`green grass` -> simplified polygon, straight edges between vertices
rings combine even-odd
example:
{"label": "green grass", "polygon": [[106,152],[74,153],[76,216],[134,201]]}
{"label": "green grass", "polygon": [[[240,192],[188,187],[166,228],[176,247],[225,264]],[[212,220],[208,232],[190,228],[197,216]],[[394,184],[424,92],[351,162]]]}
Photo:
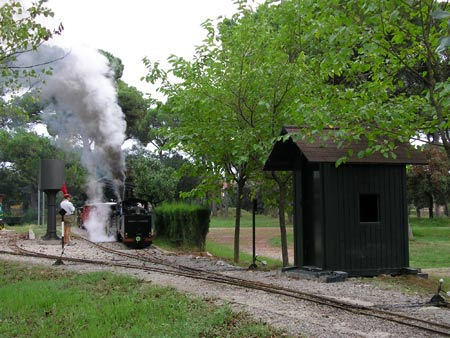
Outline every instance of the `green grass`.
{"label": "green grass", "polygon": [[424,268],[433,268],[450,267],[450,219],[446,217],[440,217],[432,219],[424,218],[410,218],[410,223],[412,227],[414,238],[409,242],[410,252],[410,266]]}
{"label": "green grass", "polygon": [[[216,228],[235,227],[235,208],[230,208],[228,217],[219,216],[211,218],[210,225],[211,228]],[[274,219],[274,217],[258,214],[255,217],[255,227],[279,227],[279,220],[276,216]],[[242,209],[241,218],[241,227],[253,227],[253,217],[252,213]]]}
{"label": "green grass", "polygon": [[409,222],[413,227],[416,226],[438,227],[449,227],[450,225],[450,218],[444,217],[436,217],[432,219],[427,218],[423,218],[409,217]]}
{"label": "green grass", "polygon": [[[27,224],[22,224],[18,225],[10,226],[6,225],[5,228],[7,230],[12,230],[20,234],[27,233],[31,229],[35,233],[36,237],[40,237],[46,234],[47,230],[47,225]],[[57,233],[60,233],[60,227],[56,226],[59,232]]]}
{"label": "green grass", "polygon": [[209,302],[183,295],[170,288],[155,287],[145,282],[126,276],[100,272],[85,274],[78,274],[55,268],[32,267],[0,260],[0,337],[7,337],[144,337],[271,337],[283,335],[282,333],[264,325],[253,321],[245,313],[234,313],[226,306],[218,307]]}
{"label": "green grass", "polygon": [[[213,242],[207,241],[206,246],[206,251],[217,257],[219,257],[228,263],[232,264],[234,255],[234,252],[232,247],[219,244]],[[283,263],[279,260],[266,257],[262,256],[258,256],[256,264],[260,270],[271,270],[281,268]],[[239,256],[240,260],[239,261],[238,266],[243,267],[249,267],[253,262],[253,255],[248,253],[240,252]],[[267,264],[265,265],[261,264],[263,260]]]}
{"label": "green grass", "polygon": [[[281,238],[280,236],[276,236],[272,238],[271,237],[270,243],[272,246],[281,248]],[[291,233],[287,233],[286,236],[287,241],[287,245],[289,246],[293,244],[293,234]]]}

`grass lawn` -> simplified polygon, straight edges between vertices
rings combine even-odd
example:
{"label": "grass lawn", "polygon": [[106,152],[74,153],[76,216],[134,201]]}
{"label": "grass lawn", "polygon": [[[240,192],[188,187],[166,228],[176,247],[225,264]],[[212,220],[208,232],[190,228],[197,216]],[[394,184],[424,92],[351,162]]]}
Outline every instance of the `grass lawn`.
{"label": "grass lawn", "polygon": [[412,227],[414,238],[409,242],[410,250],[410,265],[422,268],[441,268],[443,267],[450,268],[450,219],[446,217],[440,217],[432,219],[424,218],[419,219],[415,218],[410,218],[410,223]]}
{"label": "grass lawn", "polygon": [[[235,224],[235,208],[230,208],[228,217],[217,216],[211,218],[210,227],[218,227],[222,228],[226,227],[230,227],[234,228]],[[256,227],[279,227],[279,221],[277,217],[273,217],[265,215],[257,214],[255,217],[255,223]],[[242,210],[241,215],[241,227],[253,227],[253,216],[251,211]]]}
{"label": "grass lawn", "polygon": [[216,306],[209,302],[184,295],[171,288],[154,286],[149,283],[126,276],[102,272],[79,274],[47,267],[29,266],[0,260],[0,337],[84,337],[88,338],[105,337],[232,337],[280,337],[282,333],[260,323],[252,321],[249,316],[243,313],[234,313],[226,306]]}

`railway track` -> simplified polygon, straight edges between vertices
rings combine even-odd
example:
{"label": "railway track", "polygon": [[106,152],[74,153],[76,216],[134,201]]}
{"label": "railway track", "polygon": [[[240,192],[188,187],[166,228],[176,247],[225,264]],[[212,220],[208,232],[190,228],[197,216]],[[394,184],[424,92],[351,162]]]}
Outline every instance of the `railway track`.
{"label": "railway track", "polygon": [[[316,304],[348,312],[360,316],[366,316],[407,326],[425,332],[446,337],[450,337],[450,325],[444,324],[410,316],[400,313],[372,307],[359,305],[323,296],[311,294],[296,290],[289,289],[281,286],[229,276],[216,272],[207,271],[173,263],[163,259],[150,256],[146,250],[141,250],[134,253],[125,252],[112,249],[100,244],[92,242],[82,237],[78,238],[82,240],[86,241],[100,250],[107,252],[115,256],[126,258],[126,262],[85,259],[65,256],[64,261],[86,264],[130,269],[134,269],[178,276],[215,283],[219,283],[241,288],[252,289]],[[0,250],[0,254],[5,254],[25,256],[57,260],[61,259],[61,256],[32,252],[19,247],[13,239],[10,244],[11,251]]]}

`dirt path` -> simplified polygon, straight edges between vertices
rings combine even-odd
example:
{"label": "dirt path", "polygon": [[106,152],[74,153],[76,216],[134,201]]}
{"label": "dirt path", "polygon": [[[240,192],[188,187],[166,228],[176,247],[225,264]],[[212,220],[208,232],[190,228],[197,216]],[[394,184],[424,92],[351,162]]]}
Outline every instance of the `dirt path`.
{"label": "dirt path", "polygon": [[[255,247],[256,246],[256,255],[282,260],[281,248],[272,246],[270,242],[272,238],[280,236],[280,230],[276,226],[271,228],[257,228],[256,231]],[[233,247],[234,237],[234,228],[210,228],[207,237],[208,240],[216,243]],[[240,235],[240,250],[247,253],[252,254],[253,252],[253,243],[252,228],[241,228]],[[288,248],[288,255],[290,264],[293,264],[294,259],[293,256],[293,247],[291,244]],[[292,229],[287,229],[287,233],[292,233]]]}

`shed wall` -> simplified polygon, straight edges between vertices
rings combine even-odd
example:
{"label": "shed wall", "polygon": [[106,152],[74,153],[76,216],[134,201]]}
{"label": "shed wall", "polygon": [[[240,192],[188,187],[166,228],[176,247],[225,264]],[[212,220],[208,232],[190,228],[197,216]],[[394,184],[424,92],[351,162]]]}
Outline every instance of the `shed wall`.
{"label": "shed wall", "polygon": [[[399,269],[409,266],[408,245],[406,194],[406,174],[404,165],[383,166],[379,165],[344,165],[336,169],[334,164],[321,164],[323,195],[323,255],[324,259],[322,268],[326,270],[356,271],[360,275],[365,271],[388,272],[392,269]],[[379,196],[379,202],[378,206],[379,216],[378,222],[361,222],[360,213],[360,206],[361,194],[366,194]]]}

